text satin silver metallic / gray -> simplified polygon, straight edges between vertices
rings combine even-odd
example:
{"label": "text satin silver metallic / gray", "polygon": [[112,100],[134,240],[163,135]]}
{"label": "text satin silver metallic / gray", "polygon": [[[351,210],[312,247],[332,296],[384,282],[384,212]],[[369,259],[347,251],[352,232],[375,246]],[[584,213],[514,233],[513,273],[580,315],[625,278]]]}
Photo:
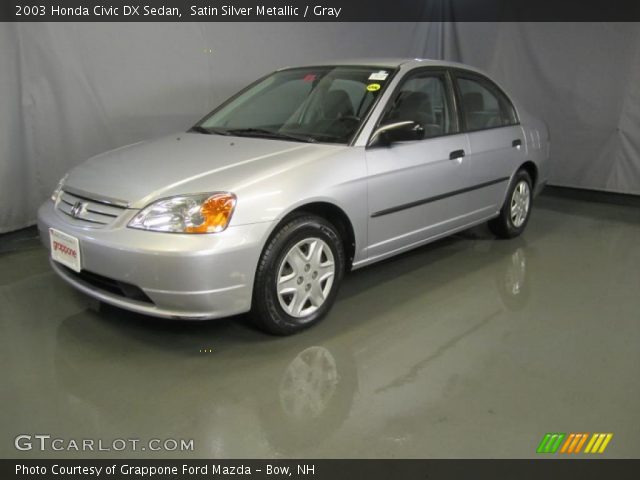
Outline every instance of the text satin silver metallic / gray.
{"label": "text satin silver metallic / gray", "polygon": [[549,135],[547,125],[524,111],[500,86],[472,67],[443,61],[394,59],[365,59],[282,69],[255,82],[212,112],[188,131],[127,146],[96,156],[71,170],[39,210],[38,223],[43,244],[51,250],[53,270],[74,287],[106,303],[148,315],[167,318],[212,319],[250,311],[264,330],[279,334],[293,333],[318,321],[332,306],[343,272],[362,267],[486,221],[499,237],[519,236],[528,221],[534,196],[545,186],[549,173]]}

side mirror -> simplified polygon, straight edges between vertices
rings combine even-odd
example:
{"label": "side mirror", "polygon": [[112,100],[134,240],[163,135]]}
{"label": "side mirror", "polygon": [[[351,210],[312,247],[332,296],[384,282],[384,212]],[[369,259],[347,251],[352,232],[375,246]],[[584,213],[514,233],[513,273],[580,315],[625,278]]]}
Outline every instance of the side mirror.
{"label": "side mirror", "polygon": [[414,121],[408,120],[384,125],[375,130],[368,145],[377,144],[387,146],[395,142],[418,140],[422,139],[424,136],[424,130],[421,125]]}

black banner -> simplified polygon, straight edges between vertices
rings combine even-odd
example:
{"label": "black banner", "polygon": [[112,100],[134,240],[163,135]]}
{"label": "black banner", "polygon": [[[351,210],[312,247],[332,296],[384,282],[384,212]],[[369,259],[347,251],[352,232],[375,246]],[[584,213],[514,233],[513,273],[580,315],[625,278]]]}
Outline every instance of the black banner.
{"label": "black banner", "polygon": [[273,460],[50,460],[0,460],[0,479],[63,479],[68,480],[103,479],[161,480],[178,479],[233,478],[270,479],[283,478],[324,480],[357,479],[376,480],[380,479],[457,480],[481,478],[504,479],[597,479],[636,480],[640,471],[640,460],[610,460],[602,459],[558,460],[541,458],[529,460]]}
{"label": "black banner", "polygon": [[160,1],[149,0],[139,3],[135,0],[91,1],[67,0],[14,0],[0,4],[0,21],[32,22],[57,21],[108,22],[174,21],[187,22],[203,21],[210,22],[286,21],[311,22],[360,22],[387,21],[400,22],[435,21],[640,21],[640,3],[636,0],[397,0],[390,1],[372,0],[167,0]]}

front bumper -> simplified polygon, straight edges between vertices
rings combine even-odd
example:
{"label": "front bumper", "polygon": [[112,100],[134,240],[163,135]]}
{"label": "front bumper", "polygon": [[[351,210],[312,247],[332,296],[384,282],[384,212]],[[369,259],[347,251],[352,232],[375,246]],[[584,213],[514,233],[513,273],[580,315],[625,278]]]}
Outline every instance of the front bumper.
{"label": "front bumper", "polygon": [[245,312],[250,309],[254,275],[261,251],[271,226],[269,222],[230,227],[218,234],[174,234],[145,231],[127,228],[126,224],[136,211],[127,211],[115,226],[104,228],[91,228],[71,223],[55,210],[53,202],[47,201],[38,211],[38,227],[42,243],[50,249],[49,228],[51,227],[79,238],[82,272],[78,274],[55,262],[51,262],[55,272],[74,287],[97,299],[122,308],[148,315],[169,318],[209,319],[223,317]]}

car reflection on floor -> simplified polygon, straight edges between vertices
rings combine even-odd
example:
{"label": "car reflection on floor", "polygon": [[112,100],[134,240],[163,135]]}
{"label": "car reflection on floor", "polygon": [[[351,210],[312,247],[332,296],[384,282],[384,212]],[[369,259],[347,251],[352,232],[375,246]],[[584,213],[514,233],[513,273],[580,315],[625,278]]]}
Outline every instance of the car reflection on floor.
{"label": "car reflection on floor", "polygon": [[[140,316],[103,305],[99,312],[88,310],[64,319],[58,328],[55,370],[59,385],[73,401],[82,403],[92,422],[83,422],[85,435],[152,436],[167,431],[196,440],[197,456],[270,455],[296,455],[322,444],[349,418],[353,404],[380,400],[394,410],[415,409],[417,404],[439,396],[448,379],[430,380],[429,364],[470,336],[525,307],[528,296],[528,248],[523,240],[493,245],[480,243],[468,248],[475,239],[462,235],[349,276],[340,300],[325,325],[289,339],[267,337],[238,324],[239,319],[203,324],[150,321]],[[441,262],[454,253],[465,255],[465,273],[428,268],[432,262]],[[400,390],[414,388],[417,381],[428,384],[428,395],[412,395]],[[445,284],[459,293],[457,300],[441,294],[437,286]],[[389,288],[391,280],[401,285],[397,289]],[[469,367],[478,360],[469,355]]]}

